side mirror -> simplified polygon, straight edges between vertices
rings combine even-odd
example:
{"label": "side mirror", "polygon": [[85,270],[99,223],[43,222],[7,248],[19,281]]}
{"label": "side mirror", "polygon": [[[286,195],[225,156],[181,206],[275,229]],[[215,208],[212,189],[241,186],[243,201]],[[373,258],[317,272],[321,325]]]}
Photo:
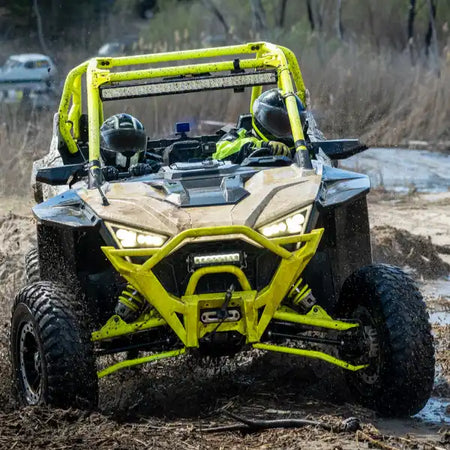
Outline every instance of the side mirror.
{"label": "side mirror", "polygon": [[361,143],[358,139],[341,139],[337,140],[328,140],[313,142],[308,144],[309,148],[311,149],[316,153],[321,149],[330,159],[334,160],[338,160],[347,158],[368,149],[366,145]]}
{"label": "side mirror", "polygon": [[79,163],[81,164],[61,165],[63,166],[51,167],[43,168],[38,170],[36,176],[36,181],[54,186],[67,184],[77,177],[78,178],[86,176],[88,172],[85,166],[85,163]]}

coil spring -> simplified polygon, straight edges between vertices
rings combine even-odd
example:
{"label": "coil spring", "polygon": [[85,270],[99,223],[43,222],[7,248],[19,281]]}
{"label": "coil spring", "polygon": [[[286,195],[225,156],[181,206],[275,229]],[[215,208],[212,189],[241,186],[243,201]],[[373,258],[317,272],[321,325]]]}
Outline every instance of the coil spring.
{"label": "coil spring", "polygon": [[299,278],[295,284],[292,287],[287,296],[290,303],[294,306],[305,310],[309,310],[316,302],[311,290],[306,282],[303,282],[303,278]]}
{"label": "coil spring", "polygon": [[116,307],[116,313],[126,321],[131,320],[137,318],[144,308],[146,303],[145,299],[142,296],[133,286],[129,284],[122,292],[118,299],[118,303]]}

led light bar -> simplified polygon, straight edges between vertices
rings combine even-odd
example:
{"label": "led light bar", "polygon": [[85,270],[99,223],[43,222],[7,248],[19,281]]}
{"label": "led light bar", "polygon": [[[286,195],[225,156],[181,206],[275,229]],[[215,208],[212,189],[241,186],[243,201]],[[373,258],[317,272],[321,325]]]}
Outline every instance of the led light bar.
{"label": "led light bar", "polygon": [[243,73],[218,76],[192,77],[173,80],[141,84],[121,86],[115,85],[107,85],[100,88],[100,96],[103,101],[135,98],[144,97],[184,93],[232,88],[242,88],[252,86],[275,84],[277,83],[277,75],[275,71],[263,71],[259,72]]}
{"label": "led light bar", "polygon": [[195,255],[191,256],[191,259],[193,266],[217,265],[218,264],[232,264],[241,263],[243,258],[241,252],[233,252],[231,253],[215,254]]}

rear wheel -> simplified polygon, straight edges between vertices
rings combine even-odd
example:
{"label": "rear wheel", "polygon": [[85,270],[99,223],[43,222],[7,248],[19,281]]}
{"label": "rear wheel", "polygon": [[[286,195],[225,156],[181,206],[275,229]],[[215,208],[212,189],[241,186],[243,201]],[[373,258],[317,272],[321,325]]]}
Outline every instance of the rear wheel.
{"label": "rear wheel", "polygon": [[94,358],[89,333],[74,308],[75,300],[71,292],[62,286],[49,282],[38,282],[27,286],[21,290],[14,301],[11,324],[11,354],[16,390],[19,402],[25,405],[47,404],[59,407],[75,407],[89,409],[96,408],[98,395],[98,385]]}
{"label": "rear wheel", "polygon": [[[339,301],[339,312],[341,316],[358,320],[361,325],[359,338],[361,355],[356,362],[362,364],[369,364],[369,368],[354,372],[346,372],[348,384],[354,395],[359,402],[385,415],[394,416],[413,415],[423,408],[430,396],[434,378],[434,347],[427,311],[421,295],[411,278],[398,268],[380,264],[365,267],[352,274],[343,285]],[[342,357],[349,358],[348,352],[343,352]]]}

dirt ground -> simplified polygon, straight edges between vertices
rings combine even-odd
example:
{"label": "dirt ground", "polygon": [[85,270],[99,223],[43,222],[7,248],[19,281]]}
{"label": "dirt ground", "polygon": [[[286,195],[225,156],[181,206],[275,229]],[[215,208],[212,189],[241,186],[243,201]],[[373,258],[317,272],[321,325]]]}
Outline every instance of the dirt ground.
{"label": "dirt ground", "polygon": [[[0,449],[50,448],[55,449],[90,448],[107,449],[168,448],[259,448],[352,449],[374,448],[395,449],[405,448],[430,449],[450,448],[450,322],[450,270],[450,194],[417,194],[398,198],[385,193],[376,192],[370,195],[369,210],[373,227],[374,254],[377,260],[405,266],[417,280],[424,294],[431,315],[436,342],[437,376],[430,410],[417,417],[402,420],[382,419],[373,412],[352,403],[341,371],[330,367],[325,363],[255,351],[243,354],[233,359],[201,360],[189,355],[178,360],[170,360],[128,371],[123,371],[100,381],[100,410],[90,414],[76,410],[61,410],[42,408],[17,408],[11,395],[8,356],[8,326],[11,302],[15,291],[22,282],[23,256],[33,237],[33,222],[29,215],[29,202],[21,199],[2,199],[0,205],[5,214],[0,220],[0,278],[2,285],[0,304]],[[250,418],[282,419],[299,418],[321,421],[333,426],[333,432],[309,425],[292,429],[283,428],[252,432],[244,431],[210,432],[206,428],[236,423],[226,412]],[[342,420],[357,416],[363,429],[356,432],[340,432]]]}

